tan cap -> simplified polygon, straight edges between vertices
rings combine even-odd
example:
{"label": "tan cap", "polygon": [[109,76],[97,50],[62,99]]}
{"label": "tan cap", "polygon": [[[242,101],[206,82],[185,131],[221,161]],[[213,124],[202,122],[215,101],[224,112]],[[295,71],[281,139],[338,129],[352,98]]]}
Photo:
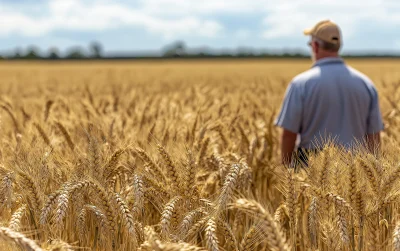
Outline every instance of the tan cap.
{"label": "tan cap", "polygon": [[341,31],[338,25],[330,20],[325,20],[318,22],[315,26],[309,29],[304,30],[304,35],[310,35],[320,39],[327,42],[335,44],[341,44],[342,40],[341,33]]}

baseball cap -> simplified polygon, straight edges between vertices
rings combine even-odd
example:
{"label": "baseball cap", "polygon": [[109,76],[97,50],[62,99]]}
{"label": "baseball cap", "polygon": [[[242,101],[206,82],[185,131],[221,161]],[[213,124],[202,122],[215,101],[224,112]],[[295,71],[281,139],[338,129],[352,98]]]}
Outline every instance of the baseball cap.
{"label": "baseball cap", "polygon": [[332,21],[328,19],[329,20],[323,20],[317,23],[314,27],[307,29],[303,30],[304,35],[310,35],[320,39],[327,42],[334,44],[341,44],[342,40],[341,32],[340,28],[337,24]]}

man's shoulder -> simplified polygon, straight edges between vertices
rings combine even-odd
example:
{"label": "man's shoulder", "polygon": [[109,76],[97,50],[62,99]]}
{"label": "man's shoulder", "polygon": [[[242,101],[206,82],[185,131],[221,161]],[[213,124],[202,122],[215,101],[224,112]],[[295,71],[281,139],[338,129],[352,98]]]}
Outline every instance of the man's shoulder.
{"label": "man's shoulder", "polygon": [[292,84],[297,85],[304,85],[311,80],[320,78],[320,69],[318,68],[312,68],[310,69],[305,71],[299,74],[292,78]]}
{"label": "man's shoulder", "polygon": [[363,81],[366,85],[370,87],[374,87],[374,83],[373,82],[367,75],[360,71],[348,65],[346,65],[347,68],[350,74],[353,78],[357,78]]}
{"label": "man's shoulder", "polygon": [[[292,80],[292,84],[297,85],[304,85],[313,80],[318,80],[322,78],[323,78],[320,67],[313,67],[295,76]],[[373,81],[365,74],[358,70],[348,65],[346,65],[347,70],[352,78],[358,79],[365,83],[369,88],[375,88]]]}

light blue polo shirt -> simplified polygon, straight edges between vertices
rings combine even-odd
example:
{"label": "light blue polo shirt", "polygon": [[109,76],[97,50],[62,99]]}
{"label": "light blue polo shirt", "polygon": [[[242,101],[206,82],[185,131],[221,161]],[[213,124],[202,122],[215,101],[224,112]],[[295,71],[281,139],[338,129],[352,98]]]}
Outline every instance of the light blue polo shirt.
{"label": "light blue polo shirt", "polygon": [[363,142],[366,134],[376,133],[384,129],[384,125],[379,106],[379,100],[377,91],[371,80],[365,75],[349,66],[340,58],[325,58],[319,60],[307,71],[298,75],[293,78],[286,91],[284,100],[279,115],[275,121],[275,125],[282,127],[300,136],[300,142],[299,147],[309,149],[315,148],[324,144],[328,139],[346,148],[354,147],[358,142]]}

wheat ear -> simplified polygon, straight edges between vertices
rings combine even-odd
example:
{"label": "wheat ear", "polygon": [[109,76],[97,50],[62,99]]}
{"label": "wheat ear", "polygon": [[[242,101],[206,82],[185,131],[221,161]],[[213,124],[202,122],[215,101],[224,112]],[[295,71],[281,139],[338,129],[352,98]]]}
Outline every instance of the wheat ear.
{"label": "wheat ear", "polygon": [[134,220],[132,214],[131,214],[125,201],[116,193],[114,195],[116,199],[116,202],[119,207],[120,214],[122,215],[122,218],[125,223],[125,226],[128,232],[134,236],[136,236],[134,225]]}
{"label": "wheat ear", "polygon": [[11,218],[9,225],[9,228],[14,231],[18,232],[21,226],[21,220],[25,213],[26,213],[27,205],[25,204],[23,204],[19,209],[15,211]]}
{"label": "wheat ear", "polygon": [[182,237],[184,237],[192,226],[194,222],[200,218],[201,217],[207,214],[207,213],[204,207],[200,207],[188,213],[183,219],[179,229],[180,232]]}
{"label": "wheat ear", "polygon": [[39,222],[43,225],[45,225],[48,217],[51,212],[51,210],[54,205],[57,201],[57,199],[61,194],[64,190],[64,189],[70,185],[69,183],[65,183],[60,189],[49,195],[46,202],[43,207],[41,211],[40,217],[40,221]]}
{"label": "wheat ear", "polygon": [[77,224],[78,235],[81,240],[83,240],[86,234],[86,225],[87,209],[83,207],[78,215]]}
{"label": "wheat ear", "polygon": [[232,207],[236,208],[245,212],[249,214],[262,221],[261,226],[266,233],[268,233],[267,240],[268,238],[268,243],[272,250],[280,251],[283,250],[290,250],[289,246],[283,233],[275,221],[274,222],[273,216],[258,203],[254,201],[244,199],[240,199],[233,203]]}
{"label": "wheat ear", "polygon": [[21,132],[17,119],[16,119],[14,114],[7,106],[3,105],[0,106],[3,110],[5,110],[12,120],[13,121],[14,129],[16,134],[20,134]]}
{"label": "wheat ear", "polygon": [[137,175],[134,175],[134,182],[133,186],[134,192],[134,203],[132,211],[134,218],[137,219],[141,218],[143,216],[144,206],[144,184],[141,176]]}
{"label": "wheat ear", "polygon": [[228,201],[231,197],[237,184],[239,174],[241,169],[241,165],[239,164],[233,164],[230,170],[225,179],[224,185],[223,185],[219,200],[218,207],[221,209],[226,206],[226,205]]}
{"label": "wheat ear", "polygon": [[198,157],[197,161],[197,165],[201,165],[202,162],[205,156],[208,149],[209,144],[210,142],[210,138],[206,138],[202,144],[201,145],[201,146]]}
{"label": "wheat ear", "polygon": [[188,149],[187,149],[186,153],[187,157],[186,172],[184,176],[184,186],[185,194],[186,196],[190,196],[192,189],[192,188],[195,183],[195,179],[197,167],[195,164],[195,161],[194,161],[192,152]]}
{"label": "wheat ear", "polygon": [[124,149],[118,149],[117,152],[116,150],[103,168],[103,174],[105,179],[108,180],[113,172],[117,167],[119,160],[121,156],[125,151]]}
{"label": "wheat ear", "polygon": [[169,237],[168,236],[171,232],[171,219],[176,209],[176,204],[182,199],[180,196],[176,196],[178,197],[175,197],[166,204],[162,213],[161,220],[161,232],[163,237],[165,238]]}
{"label": "wheat ear", "polygon": [[27,199],[30,201],[33,208],[36,212],[39,212],[41,208],[40,208],[42,204],[41,196],[39,192],[39,190],[36,184],[32,178],[28,175],[22,172],[18,172],[18,173],[21,177],[23,181],[24,186],[26,186],[29,194],[32,195]]}
{"label": "wheat ear", "polygon": [[238,251],[238,244],[235,236],[231,228],[227,223],[222,220],[218,220],[218,228],[222,229],[222,232],[225,238],[225,242],[228,246],[230,251],[231,250]]}
{"label": "wheat ear", "polygon": [[342,208],[338,208],[337,211],[337,216],[336,221],[337,219],[337,224],[339,228],[340,237],[341,237],[343,243],[348,244],[350,241],[350,239],[348,231],[347,224],[344,212]]}
{"label": "wheat ear", "polygon": [[386,196],[393,187],[393,186],[395,183],[400,177],[400,166],[396,166],[394,171],[390,174],[388,180],[385,182],[381,191],[381,195],[384,196]]}
{"label": "wheat ear", "polygon": [[329,153],[328,149],[322,152],[321,153],[322,162],[321,166],[320,175],[318,178],[318,184],[321,188],[324,192],[325,191],[327,186],[328,176],[330,168],[329,163],[330,165]]}
{"label": "wheat ear", "polygon": [[64,221],[63,221],[67,213],[68,208],[69,204],[69,193],[68,189],[65,189],[65,190],[61,192],[58,198],[58,202],[56,210],[55,219],[56,223],[59,228],[62,228],[64,225]]}
{"label": "wheat ear", "polygon": [[95,192],[98,196],[101,201],[102,205],[105,210],[105,213],[108,221],[110,225],[110,230],[114,233],[116,229],[115,230],[116,224],[116,220],[115,213],[112,206],[111,201],[108,195],[104,189],[100,186],[95,183],[91,182],[90,185],[92,186],[90,186]]}
{"label": "wheat ear", "polygon": [[311,246],[315,248],[318,244],[317,239],[318,241],[319,218],[318,220],[318,202],[317,198],[314,197],[311,202],[308,211],[308,223],[307,225],[308,231],[310,238]]}
{"label": "wheat ear", "polygon": [[49,138],[44,130],[38,123],[34,123],[35,128],[36,128],[39,133],[39,134],[43,140],[48,146],[52,147],[51,142]]}
{"label": "wheat ear", "polygon": [[166,181],[166,178],[164,174],[161,170],[159,166],[154,163],[154,162],[146,152],[142,149],[138,147],[134,150],[145,163],[155,175],[156,177],[161,178],[162,181]]}
{"label": "wheat ear", "polygon": [[400,251],[400,224],[398,221],[396,225],[396,226],[393,232],[393,250],[396,251]]}
{"label": "wheat ear", "polygon": [[207,247],[209,251],[218,251],[219,249],[218,245],[219,245],[218,239],[216,233],[216,224],[215,219],[214,217],[210,217],[207,222],[205,231],[206,233],[206,239]]}
{"label": "wheat ear", "polygon": [[97,207],[93,205],[85,205],[84,209],[88,211],[86,212],[90,212],[93,213],[99,223],[99,225],[102,229],[107,230],[108,230],[112,229],[112,225],[105,214]]}
{"label": "wheat ear", "polygon": [[8,228],[2,227],[0,227],[0,238],[7,242],[13,242],[19,245],[23,250],[30,251],[45,251],[37,245],[34,241],[28,238],[22,234],[18,232],[16,232]]}
{"label": "wheat ear", "polygon": [[61,122],[57,122],[55,123],[58,128],[64,137],[68,145],[72,151],[74,150],[75,146],[75,144],[74,144],[70,135],[67,130],[63,125]]}
{"label": "wheat ear", "polygon": [[89,143],[88,146],[89,153],[90,167],[91,174],[99,181],[101,181],[102,175],[102,171],[100,167],[100,153],[99,151],[97,139],[90,135],[87,135]]}
{"label": "wheat ear", "polygon": [[[361,168],[364,172],[367,178],[368,179],[373,192],[376,196],[377,194],[378,196],[379,186],[377,179],[375,175],[375,171],[372,166],[363,159],[359,158],[358,162],[360,163]],[[384,192],[383,194],[385,194]]]}
{"label": "wheat ear", "polygon": [[159,144],[157,146],[160,154],[164,160],[166,164],[167,172],[168,176],[171,181],[172,187],[174,188],[178,188],[180,187],[178,177],[177,170],[170,156],[167,152],[165,148]]}
{"label": "wheat ear", "polygon": [[296,211],[297,205],[296,190],[294,182],[293,171],[289,170],[287,173],[287,189],[286,194],[287,192],[286,199],[286,205],[288,209],[290,222],[290,227],[293,232],[291,234],[294,239],[295,235],[294,229],[295,230],[296,228]]}
{"label": "wheat ear", "polygon": [[8,172],[10,173],[5,174],[1,181],[0,188],[0,204],[1,204],[5,207],[10,208],[12,203],[13,185],[13,184],[15,180],[15,176],[13,172]]}
{"label": "wheat ear", "polygon": [[258,235],[256,226],[254,224],[246,233],[244,236],[240,245],[240,250],[243,251],[250,251],[254,249],[256,244],[258,240],[257,239]]}
{"label": "wheat ear", "polygon": [[44,116],[44,122],[47,122],[48,119],[50,114],[51,108],[54,103],[54,101],[52,100],[48,100],[46,103],[45,107]]}

